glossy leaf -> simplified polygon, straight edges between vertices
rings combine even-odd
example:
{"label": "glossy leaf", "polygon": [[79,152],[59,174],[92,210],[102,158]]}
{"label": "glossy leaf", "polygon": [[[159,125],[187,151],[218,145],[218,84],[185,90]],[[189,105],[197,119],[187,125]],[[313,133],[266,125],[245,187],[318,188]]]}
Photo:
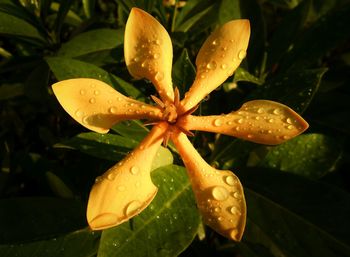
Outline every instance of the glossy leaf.
{"label": "glossy leaf", "polygon": [[178,88],[181,91],[179,92],[184,94],[189,88],[192,84],[195,78],[195,74],[196,74],[195,68],[190,59],[187,49],[184,49],[181,54],[179,58],[176,61],[173,67],[172,71],[172,75],[174,86]]}
{"label": "glossy leaf", "polygon": [[349,194],[330,185],[315,181],[308,180],[304,178],[290,174],[274,172],[268,169],[257,168],[253,169],[246,169],[239,175],[246,186],[246,194],[248,210],[248,224],[245,236],[245,240],[251,243],[264,245],[275,256],[313,256],[323,257],[350,256],[350,244],[347,229],[349,224],[346,217],[350,214],[350,210],[347,203],[350,199]]}
{"label": "glossy leaf", "polygon": [[267,167],[289,172],[312,178],[319,178],[335,170],[337,165],[341,158],[342,153],[342,149],[339,143],[333,138],[320,134],[304,134],[285,143],[275,147],[273,147],[261,161],[257,166]]}
{"label": "glossy leaf", "polygon": [[85,15],[87,18],[91,18],[94,14],[94,10],[96,9],[94,9],[96,2],[96,0],[83,0],[82,3],[83,3],[83,7]]}
{"label": "glossy leaf", "polygon": [[62,46],[58,52],[58,55],[71,58],[80,56],[95,52],[106,50],[110,50],[119,46],[123,45],[124,35],[124,30],[120,29],[117,30],[113,29],[95,29],[97,30],[92,30],[78,35],[62,45]]}
{"label": "glossy leaf", "polygon": [[[102,134],[90,132],[86,133],[82,133],[70,139],[55,145],[56,148],[61,148],[74,149],[98,158],[114,161],[118,161],[125,157],[130,151],[138,145],[139,141],[129,138],[121,136],[110,134]],[[152,164],[152,169],[155,169],[161,166],[170,165],[173,161],[173,157],[171,153],[167,148],[161,147],[158,151]]]}
{"label": "glossy leaf", "polygon": [[50,57],[45,59],[58,80],[64,80],[74,78],[92,78],[100,80],[115,88],[119,92],[127,96],[130,96],[136,98],[142,96],[142,93],[132,85],[115,76],[100,68],[94,65],[84,62],[67,58],[57,57]]}
{"label": "glossy leaf", "polygon": [[191,242],[195,235],[199,225],[199,214],[195,205],[193,194],[184,168],[177,166],[171,165],[155,170],[152,174],[152,178],[159,189],[156,197],[147,209],[133,219],[130,223],[126,223],[111,229],[103,231],[100,245],[98,253],[98,257],[105,257],[122,256],[126,257],[165,256],[176,256],[186,248]]}
{"label": "glossy leaf", "polygon": [[96,254],[98,246],[100,234],[96,232],[92,232],[87,229],[79,230],[67,234],[35,241],[10,244],[4,245],[0,243],[0,255],[3,257],[26,257],[30,256],[43,257],[51,256],[49,257],[69,257],[73,256],[78,257],[90,257]]}
{"label": "glossy leaf", "polygon": [[0,35],[14,36],[26,38],[33,39],[37,42],[41,43],[41,44],[45,42],[45,40],[37,28],[25,20],[22,19],[8,14],[6,13],[0,12]]}
{"label": "glossy leaf", "polygon": [[234,77],[234,82],[238,82],[242,81],[249,82],[259,85],[263,84],[265,82],[260,79],[256,77],[243,68],[239,67],[235,72]]}
{"label": "glossy leaf", "polygon": [[263,99],[274,100],[284,104],[288,106],[297,112],[301,113],[307,108],[311,101],[314,95],[317,91],[321,80],[327,69],[321,68],[322,69],[306,70],[290,71],[286,73],[282,74],[271,79],[266,81],[263,85],[254,91],[249,97],[249,99],[257,99],[255,98]]}

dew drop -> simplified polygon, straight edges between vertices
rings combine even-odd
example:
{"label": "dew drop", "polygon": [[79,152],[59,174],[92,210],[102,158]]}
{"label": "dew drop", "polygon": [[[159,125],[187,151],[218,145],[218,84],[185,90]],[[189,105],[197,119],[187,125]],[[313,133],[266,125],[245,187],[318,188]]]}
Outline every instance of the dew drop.
{"label": "dew drop", "polygon": [[214,210],[214,212],[220,212],[221,210],[221,208],[219,207],[215,207]]}
{"label": "dew drop", "polygon": [[90,98],[89,101],[89,103],[94,104],[96,101],[96,99],[94,98]]}
{"label": "dew drop", "polygon": [[213,42],[212,40],[212,45],[219,45],[219,42],[216,38]]}
{"label": "dew drop", "polygon": [[146,60],[145,62],[144,60],[141,64],[141,67],[145,68],[147,64]]}
{"label": "dew drop", "polygon": [[207,63],[206,67],[210,70],[215,70],[217,66],[216,62],[214,61],[210,61],[212,62]]}
{"label": "dew drop", "polygon": [[241,194],[240,193],[236,191],[236,192],[233,193],[233,197],[237,199],[240,199],[241,198]]}
{"label": "dew drop", "polygon": [[133,60],[135,61],[133,62],[139,62],[140,60],[140,58],[139,57],[135,57]]}
{"label": "dew drop", "polygon": [[100,91],[99,90],[95,90],[94,93],[95,95],[99,95],[100,93]]}
{"label": "dew drop", "polygon": [[81,117],[85,114],[84,113],[82,110],[78,109],[75,113],[75,114],[77,117]]}
{"label": "dew drop", "polygon": [[273,123],[274,122],[274,118],[273,120],[272,118],[268,120],[269,123]]}
{"label": "dew drop", "polygon": [[241,215],[241,213],[238,207],[237,206],[233,206],[230,208],[230,212],[234,215]]}
{"label": "dew drop", "polygon": [[287,129],[291,130],[292,129],[295,127],[293,125],[289,125],[288,127],[287,125]]}
{"label": "dew drop", "polygon": [[157,39],[156,41],[155,39],[155,44],[157,45],[161,45],[162,44],[162,40],[161,39]]}
{"label": "dew drop", "polygon": [[222,217],[218,217],[217,219],[220,223],[223,219]]}
{"label": "dew drop", "polygon": [[203,79],[206,77],[205,74],[201,74],[200,77]]}
{"label": "dew drop", "polygon": [[134,175],[138,174],[139,172],[139,168],[137,166],[133,166],[130,168],[130,172]]}
{"label": "dew drop", "polygon": [[213,198],[217,200],[222,201],[227,199],[229,195],[229,193],[227,189],[221,186],[215,186],[212,190],[212,194]]}
{"label": "dew drop", "polygon": [[237,238],[239,232],[238,231],[237,229],[233,229],[228,233],[230,233],[230,237],[234,240],[237,241],[238,240],[238,236]]}
{"label": "dew drop", "polygon": [[95,183],[98,183],[102,181],[102,177],[101,176],[98,176],[97,178],[96,176]]}
{"label": "dew drop", "polygon": [[258,108],[257,113],[261,114],[264,113],[264,109],[262,108]]}
{"label": "dew drop", "polygon": [[277,108],[273,110],[273,114],[278,115],[281,113],[280,109]]}
{"label": "dew drop", "polygon": [[239,124],[242,124],[244,121],[242,118],[237,121]]}
{"label": "dew drop", "polygon": [[286,121],[288,124],[292,124],[293,123],[291,118],[287,118]]}
{"label": "dew drop", "polygon": [[117,108],[115,107],[111,107],[110,106],[109,111],[111,114],[116,114],[117,112]]}
{"label": "dew drop", "polygon": [[235,185],[236,181],[236,179],[232,176],[230,175],[225,177],[225,181],[228,185],[232,186]]}
{"label": "dew drop", "polygon": [[164,75],[163,72],[157,72],[155,76],[155,80],[158,81],[158,82],[163,80],[164,79]]}
{"label": "dew drop", "polygon": [[225,70],[227,67],[227,65],[225,64],[221,64],[221,69]]}
{"label": "dew drop", "polygon": [[156,59],[157,59],[161,56],[157,53],[155,53],[154,55],[153,53],[153,58]]}
{"label": "dew drop", "polygon": [[241,61],[242,60],[246,57],[246,51],[243,49],[239,51],[238,53],[238,57]]}
{"label": "dew drop", "polygon": [[85,95],[86,94],[86,90],[82,89],[80,91],[80,95]]}
{"label": "dew drop", "polygon": [[213,125],[216,127],[218,127],[222,125],[222,120],[218,118],[219,119],[215,119],[213,122]]}
{"label": "dew drop", "polygon": [[115,178],[115,173],[112,172],[108,174],[107,177],[108,180],[113,181]]}
{"label": "dew drop", "polygon": [[136,212],[140,210],[141,204],[140,202],[135,200],[136,201],[132,201],[126,206],[125,211],[125,215],[129,217],[130,216],[136,213]]}

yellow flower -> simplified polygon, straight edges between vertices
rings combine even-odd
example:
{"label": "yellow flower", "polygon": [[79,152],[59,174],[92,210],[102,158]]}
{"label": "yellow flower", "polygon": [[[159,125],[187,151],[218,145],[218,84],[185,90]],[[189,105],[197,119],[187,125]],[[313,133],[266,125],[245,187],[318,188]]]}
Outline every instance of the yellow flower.
{"label": "yellow flower", "polygon": [[64,109],[78,122],[89,129],[101,133],[107,133],[110,128],[119,121],[133,119],[146,119],[155,126],[134,151],[96,180],[90,194],[87,210],[87,219],[90,227],[95,230],[104,229],[115,226],[128,220],[138,214],[150,204],[157,192],[157,187],[153,184],[150,176],[151,164],[158,149],[163,141],[172,140],[179,152],[187,169],[199,209],[203,217],[205,223],[222,235],[237,241],[241,240],[246,222],[246,207],[242,185],[239,180],[231,171],[215,169],[205,162],[185,135],[191,135],[191,130],[198,130],[224,134],[263,144],[279,144],[301,133],[309,126],[300,116],[288,107],[272,101],[258,100],[247,102],[237,111],[227,114],[212,116],[198,116],[192,115],[200,101],[229,77],[245,57],[250,35],[250,24],[248,20],[236,20],[228,22],[211,34],[200,49],[196,60],[197,72],[195,80],[190,89],[181,101],[178,90],[173,90],[171,74],[172,64],[172,45],[170,37],[162,25],[149,14],[137,8],[132,8],[126,25],[124,47],[125,61],[130,74],[137,79],[145,78],[152,81],[160,97],[152,96],[157,105],[150,105],[124,96],[103,82],[88,78],[70,79],[53,84],[53,91]]}

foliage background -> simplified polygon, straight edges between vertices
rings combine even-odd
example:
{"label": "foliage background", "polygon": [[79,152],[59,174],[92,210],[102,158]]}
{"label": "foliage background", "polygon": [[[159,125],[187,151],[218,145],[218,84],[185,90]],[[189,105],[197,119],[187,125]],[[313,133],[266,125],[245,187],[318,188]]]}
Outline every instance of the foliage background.
{"label": "foliage background", "polygon": [[[49,0],[0,0],[0,252],[0,256],[100,256],[294,256],[350,256],[349,219],[350,215],[349,176],[350,52],[350,5],[348,0],[204,0],[179,1],[179,6],[169,5],[170,1],[142,0],[138,1],[76,0],[57,1]],[[235,74],[201,104],[200,114],[230,112],[249,99],[272,99],[288,105],[303,115],[310,124],[308,132],[280,146],[267,147],[224,136],[197,133],[192,140],[204,158],[214,166],[235,171],[245,187],[248,209],[248,223],[242,242],[237,244],[220,237],[208,228],[202,226],[182,164],[174,150],[161,148],[151,176],[160,189],[156,199],[146,211],[128,223],[102,233],[88,231],[85,219],[86,200],[95,177],[119,160],[141,140],[148,130],[138,122],[127,122],[116,125],[108,135],[100,135],[87,131],[72,120],[62,109],[53,95],[50,85],[58,80],[76,77],[93,77],[109,83],[122,93],[147,102],[154,90],[147,81],[134,81],[128,73],[123,60],[123,32],[129,10],[136,5],[157,17],[170,33],[174,47],[173,80],[183,94],[190,86],[195,74],[193,63],[200,46],[213,29],[231,19],[249,18],[252,26],[252,34],[247,57]]]}

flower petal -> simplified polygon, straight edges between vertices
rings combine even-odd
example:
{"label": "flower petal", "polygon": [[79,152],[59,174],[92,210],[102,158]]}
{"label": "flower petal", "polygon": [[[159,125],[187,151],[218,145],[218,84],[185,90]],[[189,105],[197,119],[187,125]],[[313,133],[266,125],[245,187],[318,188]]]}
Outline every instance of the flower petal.
{"label": "flower petal", "polygon": [[230,170],[217,170],[205,162],[187,138],[183,133],[172,133],[172,139],[182,157],[187,169],[198,206],[202,214],[205,223],[222,235],[236,241],[240,241],[244,231],[246,220],[246,205],[242,186],[238,178]]}
{"label": "flower petal", "polygon": [[172,102],[174,99],[174,94],[172,86],[172,80],[171,75],[173,52],[171,39],[165,29],[157,20],[147,13],[140,9],[136,8],[132,8],[125,28],[124,47],[125,62],[129,71],[132,76],[138,79],[142,78],[146,78],[154,84],[162,100]]}
{"label": "flower petal", "polygon": [[181,102],[183,108],[182,112],[185,112],[197,105],[201,100],[225,81],[234,72],[246,55],[250,34],[250,24],[248,20],[240,19],[242,20],[234,20],[224,24],[224,25],[212,33],[204,43],[199,52],[196,60],[197,72],[195,80],[192,86]]}
{"label": "flower petal", "polygon": [[226,115],[204,116],[184,116],[179,119],[177,125],[187,130],[199,130],[223,134],[232,136],[247,140],[252,142],[270,145],[280,144],[304,132],[308,127],[308,123],[299,115],[290,108],[282,104],[276,102],[265,100],[253,100],[245,103],[239,110]]}
{"label": "flower petal", "polygon": [[157,192],[157,188],[152,182],[150,175],[152,161],[163,140],[163,135],[167,128],[167,123],[158,123],[151,131],[135,150],[132,152],[123,160],[109,169],[107,172],[97,179],[90,193],[87,209],[87,219],[90,227],[94,230],[104,229],[118,225],[128,220],[139,213],[148,206],[155,196]]}
{"label": "flower petal", "polygon": [[59,102],[70,116],[85,127],[96,132],[103,133],[107,133],[111,127],[119,121],[131,119],[146,119],[157,120],[161,118],[161,110],[157,107],[145,104],[136,100],[126,97],[118,92],[110,86],[103,82],[98,80],[87,78],[80,78],[76,79],[70,79],[58,82],[52,86],[54,94],[55,94]]}

